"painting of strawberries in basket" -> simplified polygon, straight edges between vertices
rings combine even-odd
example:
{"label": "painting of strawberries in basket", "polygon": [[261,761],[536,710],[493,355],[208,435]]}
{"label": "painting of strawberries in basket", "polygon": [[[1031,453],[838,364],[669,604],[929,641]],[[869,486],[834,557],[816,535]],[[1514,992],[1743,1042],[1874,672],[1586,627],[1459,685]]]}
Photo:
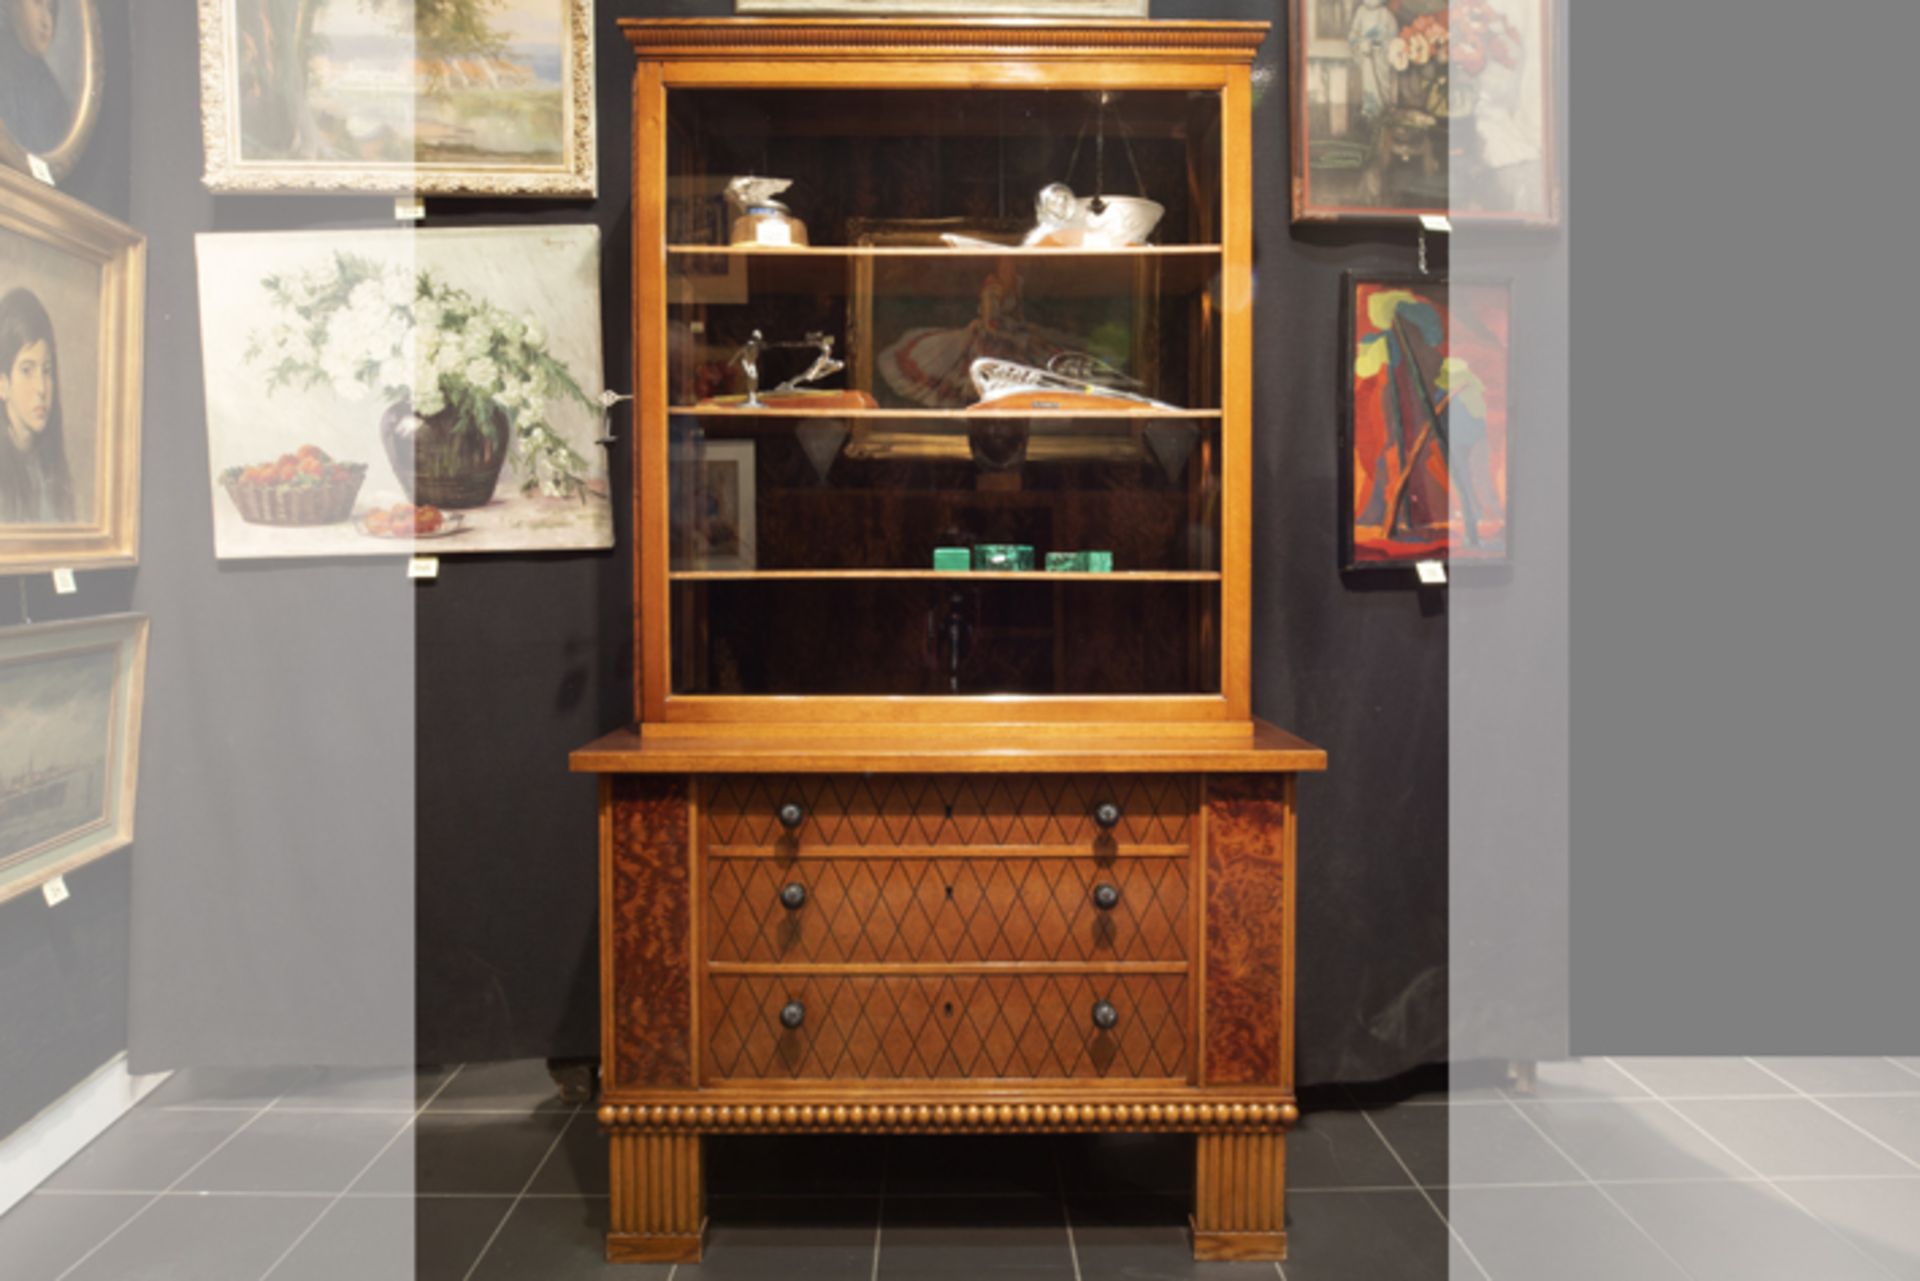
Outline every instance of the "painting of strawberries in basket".
{"label": "painting of strawberries in basket", "polygon": [[1346,292],[1342,548],[1347,569],[1408,567],[1423,562],[1486,563],[1507,561],[1510,535],[1509,294],[1505,284],[1357,276],[1348,274]]}

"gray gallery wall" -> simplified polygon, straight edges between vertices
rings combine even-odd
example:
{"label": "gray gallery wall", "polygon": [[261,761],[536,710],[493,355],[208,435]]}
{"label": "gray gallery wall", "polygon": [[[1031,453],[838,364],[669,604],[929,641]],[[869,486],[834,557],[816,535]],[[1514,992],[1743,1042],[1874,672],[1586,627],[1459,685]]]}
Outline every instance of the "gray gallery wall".
{"label": "gray gallery wall", "polygon": [[[13,1131],[126,1048],[131,851],[122,850],[66,876],[71,898],[52,908],[37,891],[0,904],[0,1138]],[[49,575],[0,579],[0,626],[122,613],[132,605],[135,570],[79,574],[75,595],[57,595]],[[67,193],[122,219],[129,217],[131,98],[124,91],[105,96],[93,141],[63,185]],[[128,0],[100,0],[105,77],[110,85],[125,86],[130,66]]]}

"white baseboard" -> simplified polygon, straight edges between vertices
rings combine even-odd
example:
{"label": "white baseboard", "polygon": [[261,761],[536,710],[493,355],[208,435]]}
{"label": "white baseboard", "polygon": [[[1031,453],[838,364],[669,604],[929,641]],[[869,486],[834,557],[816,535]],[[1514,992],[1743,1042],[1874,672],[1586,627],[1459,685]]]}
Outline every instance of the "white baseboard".
{"label": "white baseboard", "polygon": [[116,1056],[18,1130],[0,1140],[0,1215],[9,1210],[168,1078],[170,1072],[137,1077],[128,1073],[125,1053]]}

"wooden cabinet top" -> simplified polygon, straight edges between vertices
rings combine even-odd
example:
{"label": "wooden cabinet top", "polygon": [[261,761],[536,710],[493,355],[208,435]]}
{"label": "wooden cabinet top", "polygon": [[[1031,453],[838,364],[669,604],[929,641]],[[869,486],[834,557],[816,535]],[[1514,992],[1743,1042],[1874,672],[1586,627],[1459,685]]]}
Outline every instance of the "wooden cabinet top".
{"label": "wooden cabinet top", "polygon": [[1266,773],[1319,771],[1326,769],[1326,752],[1283,730],[1256,720],[1246,733],[1217,730],[1144,734],[1139,726],[1066,726],[1045,730],[1024,726],[943,727],[936,730],[877,727],[843,731],[822,728],[802,736],[765,732],[746,738],[707,731],[616,731],[574,752],[569,765],[579,773],[1097,773]]}

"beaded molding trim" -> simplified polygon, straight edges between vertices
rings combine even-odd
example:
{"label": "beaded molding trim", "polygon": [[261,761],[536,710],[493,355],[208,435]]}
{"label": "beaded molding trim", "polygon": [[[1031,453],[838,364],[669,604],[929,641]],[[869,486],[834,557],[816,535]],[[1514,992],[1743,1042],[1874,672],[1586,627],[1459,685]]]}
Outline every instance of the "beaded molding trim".
{"label": "beaded molding trim", "polygon": [[815,56],[843,52],[909,54],[920,50],[1110,58],[1131,54],[1209,58],[1248,63],[1266,34],[1267,23],[1153,22],[1019,24],[881,20],[820,22],[803,20],[671,20],[625,19],[620,26],[643,57],[688,56]]}
{"label": "beaded molding trim", "polygon": [[1291,1101],[1221,1102],[1172,1101],[1097,1103],[940,1103],[806,1104],[766,1102],[604,1105],[598,1110],[599,1123],[606,1129],[714,1132],[869,1132],[894,1133],[1112,1131],[1224,1132],[1245,1133],[1285,1130],[1299,1121],[1299,1108]]}

